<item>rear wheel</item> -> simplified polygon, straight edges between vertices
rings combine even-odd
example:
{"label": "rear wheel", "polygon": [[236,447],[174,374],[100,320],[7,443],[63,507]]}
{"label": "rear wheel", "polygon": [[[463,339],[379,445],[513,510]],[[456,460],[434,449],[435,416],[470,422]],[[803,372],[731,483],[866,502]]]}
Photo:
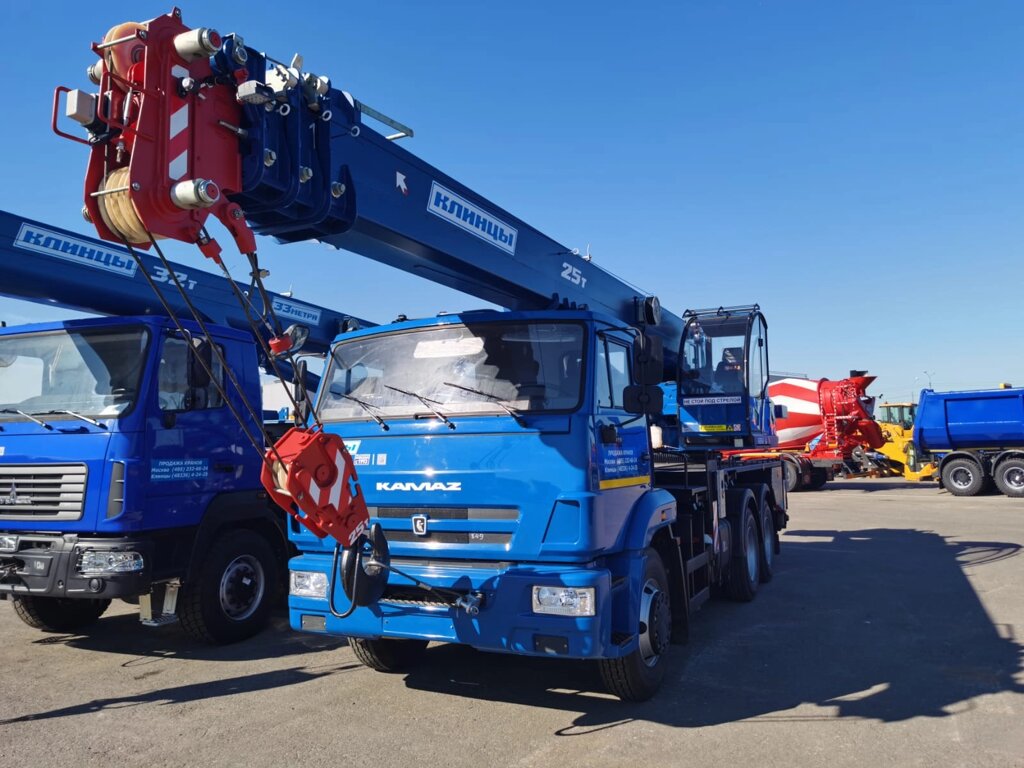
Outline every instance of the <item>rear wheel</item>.
{"label": "rear wheel", "polygon": [[750,602],[755,598],[760,578],[760,570],[762,539],[757,521],[756,503],[749,491],[734,491],[728,491],[727,507],[733,533],[732,550],[729,568],[728,594],[731,599],[742,602]]}
{"label": "rear wheel", "polygon": [[417,665],[421,660],[429,642],[424,640],[377,638],[361,638],[351,637],[347,639],[357,659],[364,665],[377,671],[390,673],[404,671]]}
{"label": "rear wheel", "polygon": [[625,657],[599,660],[600,674],[608,690],[624,701],[644,701],[652,697],[660,686],[665,674],[665,654],[668,649],[672,632],[672,616],[670,595],[666,571],[659,554],[649,547],[646,551],[646,565],[640,597],[640,609],[637,650]]}
{"label": "rear wheel", "polygon": [[995,483],[998,489],[1006,496],[1019,498],[1024,497],[1024,459],[1010,458],[998,463],[995,473]]}
{"label": "rear wheel", "polygon": [[811,472],[810,482],[807,486],[807,490],[819,490],[825,486],[828,481],[828,474],[825,469],[815,468]]}
{"label": "rear wheel", "polygon": [[74,599],[34,596],[13,596],[12,601],[15,612],[24,623],[31,627],[50,632],[66,632],[76,630],[94,623],[108,608],[111,601],[100,599]]}
{"label": "rear wheel", "polygon": [[278,582],[278,564],[265,538],[249,530],[237,530],[220,535],[209,549],[197,579],[184,588],[178,612],[183,629],[196,640],[212,644],[227,644],[251,637],[264,628],[269,618],[270,604]]}
{"label": "rear wheel", "polygon": [[941,474],[944,487],[954,496],[969,497],[977,495],[984,489],[985,483],[984,474],[979,464],[971,459],[963,458],[957,458],[948,462],[943,466]]}

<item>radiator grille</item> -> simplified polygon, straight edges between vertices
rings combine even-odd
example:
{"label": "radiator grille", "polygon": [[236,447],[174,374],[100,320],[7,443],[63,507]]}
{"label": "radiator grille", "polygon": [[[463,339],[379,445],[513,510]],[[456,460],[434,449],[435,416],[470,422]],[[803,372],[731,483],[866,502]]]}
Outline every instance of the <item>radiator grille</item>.
{"label": "radiator grille", "polygon": [[82,464],[66,465],[0,465],[0,520],[22,520],[42,518],[53,520],[77,520],[82,516],[88,468]]}

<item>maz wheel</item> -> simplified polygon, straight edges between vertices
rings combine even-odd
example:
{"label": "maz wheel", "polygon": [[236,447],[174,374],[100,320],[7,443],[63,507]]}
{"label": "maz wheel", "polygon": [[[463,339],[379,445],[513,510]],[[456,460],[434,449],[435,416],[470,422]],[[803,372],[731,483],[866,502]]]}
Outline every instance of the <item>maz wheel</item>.
{"label": "maz wheel", "polygon": [[263,629],[269,619],[270,604],[277,587],[278,565],[268,542],[254,531],[238,530],[222,534],[211,546],[204,559],[204,563],[196,581],[185,586],[179,608],[179,616],[183,629],[195,639],[212,644],[225,644],[246,639]]}
{"label": "maz wheel", "polygon": [[34,596],[12,596],[12,602],[15,613],[28,626],[48,632],[67,632],[76,630],[92,624],[107,610],[111,601],[103,599],[75,599]]}
{"label": "maz wheel", "polygon": [[641,588],[637,649],[625,657],[599,660],[599,669],[607,690],[625,701],[644,701],[652,697],[660,686],[665,674],[665,655],[668,649],[672,632],[672,618],[670,592],[665,567],[656,550],[649,547],[646,551],[646,563],[643,584]]}

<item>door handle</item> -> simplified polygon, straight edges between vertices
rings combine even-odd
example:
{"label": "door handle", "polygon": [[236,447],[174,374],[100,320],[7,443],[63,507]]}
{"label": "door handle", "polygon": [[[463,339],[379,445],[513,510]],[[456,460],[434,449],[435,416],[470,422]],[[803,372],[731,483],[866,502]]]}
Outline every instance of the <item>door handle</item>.
{"label": "door handle", "polygon": [[237,465],[227,464],[215,464],[213,468],[215,472],[227,473],[231,473],[235,471]]}
{"label": "door handle", "polygon": [[600,425],[600,440],[602,444],[616,444],[619,438],[616,426],[611,424]]}

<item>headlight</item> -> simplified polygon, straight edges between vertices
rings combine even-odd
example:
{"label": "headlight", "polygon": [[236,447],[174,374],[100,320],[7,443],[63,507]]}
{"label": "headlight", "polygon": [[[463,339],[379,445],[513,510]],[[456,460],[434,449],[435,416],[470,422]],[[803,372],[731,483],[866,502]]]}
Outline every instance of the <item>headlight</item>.
{"label": "headlight", "polygon": [[17,550],[18,541],[18,537],[14,535],[0,535],[0,552],[13,552]]}
{"label": "headlight", "polygon": [[327,575],[322,572],[290,571],[290,594],[296,596],[322,598],[326,597],[328,584]]}
{"label": "headlight", "polygon": [[532,586],[532,609],[534,613],[568,616],[595,616],[595,588],[577,588],[542,586]]}
{"label": "headlight", "polygon": [[128,573],[139,572],[144,569],[144,560],[141,553],[133,551],[117,551],[85,550],[79,554],[77,570],[80,574],[87,575],[110,573]]}

